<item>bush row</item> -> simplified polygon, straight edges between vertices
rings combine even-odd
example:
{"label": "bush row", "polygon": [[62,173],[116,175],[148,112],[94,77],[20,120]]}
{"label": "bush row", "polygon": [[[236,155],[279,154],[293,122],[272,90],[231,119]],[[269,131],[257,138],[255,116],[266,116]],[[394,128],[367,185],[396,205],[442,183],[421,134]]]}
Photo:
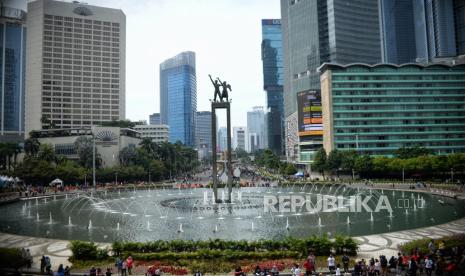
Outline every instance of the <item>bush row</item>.
{"label": "bush row", "polygon": [[126,257],[130,255],[137,260],[167,260],[171,261],[184,260],[206,260],[210,259],[231,261],[248,259],[251,260],[276,259],[287,258],[300,258],[302,253],[294,251],[277,251],[255,252],[249,252],[230,250],[213,250],[203,249],[195,252],[182,252],[178,253],[172,252],[146,253],[125,252],[123,256]]}
{"label": "bush row", "polygon": [[354,256],[358,248],[357,243],[352,238],[344,236],[336,236],[334,240],[330,240],[327,236],[311,236],[304,239],[299,239],[290,237],[282,240],[267,240],[249,241],[243,240],[237,241],[213,239],[203,241],[177,240],[168,241],[160,240],[149,242],[117,242],[113,243],[113,251],[117,254],[126,252],[147,253],[173,252],[177,253],[182,252],[196,252],[200,250],[225,250],[249,252],[260,252],[284,250],[300,252],[302,254],[307,254],[308,250],[312,250],[318,255],[326,255],[333,251],[336,253],[346,252]]}

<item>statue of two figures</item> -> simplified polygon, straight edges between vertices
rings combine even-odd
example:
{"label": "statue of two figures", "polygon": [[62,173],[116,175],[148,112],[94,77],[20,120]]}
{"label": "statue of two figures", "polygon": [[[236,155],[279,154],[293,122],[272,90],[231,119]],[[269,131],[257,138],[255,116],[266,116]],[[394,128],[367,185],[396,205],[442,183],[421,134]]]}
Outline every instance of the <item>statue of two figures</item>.
{"label": "statue of two figures", "polygon": [[[229,100],[228,94],[228,90],[231,91],[231,85],[226,82],[227,81],[222,81],[218,78],[215,80],[213,80],[211,75],[209,75],[211,81],[215,89],[214,94],[214,102],[218,102],[217,99],[217,95],[218,97],[220,102],[228,102]],[[222,92],[220,92],[220,87],[222,87]]]}

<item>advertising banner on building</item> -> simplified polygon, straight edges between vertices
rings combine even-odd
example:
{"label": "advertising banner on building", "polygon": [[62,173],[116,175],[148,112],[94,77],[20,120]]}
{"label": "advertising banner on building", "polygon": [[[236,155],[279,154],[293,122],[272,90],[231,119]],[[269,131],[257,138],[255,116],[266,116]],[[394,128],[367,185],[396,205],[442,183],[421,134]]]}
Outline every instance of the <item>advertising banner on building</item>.
{"label": "advertising banner on building", "polygon": [[320,91],[313,90],[299,92],[297,95],[298,119],[299,136],[316,136],[323,135],[322,112],[321,100],[321,96]]}

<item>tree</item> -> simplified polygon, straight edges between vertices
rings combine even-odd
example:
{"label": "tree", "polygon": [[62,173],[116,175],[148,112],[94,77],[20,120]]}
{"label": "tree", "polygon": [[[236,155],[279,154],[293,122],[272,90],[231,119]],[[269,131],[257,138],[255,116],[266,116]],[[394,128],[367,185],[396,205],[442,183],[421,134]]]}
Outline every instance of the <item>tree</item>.
{"label": "tree", "polygon": [[287,165],[286,165],[284,170],[284,174],[289,175],[293,175],[298,172],[297,171],[296,167],[291,163],[287,163]]}
{"label": "tree", "polygon": [[342,161],[342,156],[341,152],[336,149],[329,153],[327,160],[327,165],[328,169],[332,171],[332,172],[336,172],[337,176],[339,175],[339,170],[341,169]]}
{"label": "tree", "polygon": [[416,146],[414,147],[403,147],[396,150],[394,154],[397,157],[401,159],[405,159],[417,157],[431,154],[431,151],[424,147]]}
{"label": "tree", "polygon": [[56,158],[55,157],[55,151],[52,145],[48,144],[42,144],[41,146],[40,144],[39,151],[37,157],[38,159],[43,160],[50,163],[53,162],[55,162]]}
{"label": "tree", "polygon": [[26,154],[29,155],[36,156],[37,152],[38,153],[40,145],[40,143],[37,138],[32,137],[27,139],[26,139],[24,143],[24,149]]}
{"label": "tree", "polygon": [[341,166],[342,170],[346,171],[350,171],[355,170],[355,165],[358,158],[359,160],[359,156],[357,152],[353,150],[348,150],[350,151],[344,151],[340,152],[341,158]]}
{"label": "tree", "polygon": [[121,150],[119,154],[120,164],[124,166],[133,165],[136,163],[137,154],[136,152],[136,148],[133,146],[127,146],[122,149]]}
{"label": "tree", "polygon": [[[79,157],[79,164],[84,167],[89,169],[93,167],[93,142],[92,138],[91,138],[84,136],[82,136],[75,140],[74,146]],[[101,164],[101,158],[96,148],[95,151],[95,158],[96,168],[100,168]]]}
{"label": "tree", "polygon": [[365,174],[370,173],[373,169],[373,158],[369,155],[363,155],[356,159],[355,164],[355,170],[359,172],[360,173]]}
{"label": "tree", "polygon": [[322,149],[318,150],[316,154],[315,154],[313,166],[315,169],[316,170],[324,177],[324,172],[327,168],[327,154],[324,148],[320,148]]}

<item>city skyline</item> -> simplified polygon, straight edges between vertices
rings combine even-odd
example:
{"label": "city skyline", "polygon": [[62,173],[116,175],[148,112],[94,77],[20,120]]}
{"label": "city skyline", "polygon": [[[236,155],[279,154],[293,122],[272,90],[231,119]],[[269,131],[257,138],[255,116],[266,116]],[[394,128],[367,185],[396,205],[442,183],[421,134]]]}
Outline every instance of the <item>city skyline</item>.
{"label": "city skyline", "polygon": [[[232,110],[237,116],[232,117],[232,126],[246,125],[246,113],[254,106],[265,106],[265,95],[262,88],[263,83],[261,53],[261,18],[280,18],[280,6],[278,0],[238,1],[229,0],[223,1],[189,1],[173,0],[169,1],[87,0],[86,4],[117,9],[121,9],[126,16],[126,118],[135,121],[143,119],[148,120],[149,115],[159,111],[159,74],[158,65],[165,60],[183,51],[194,51],[197,56],[198,104],[197,111],[210,110],[209,100],[213,95],[213,89],[208,78],[208,73],[224,79],[232,84]],[[219,124],[223,125],[224,115],[219,113]],[[150,35],[146,32],[150,26]],[[246,97],[247,101],[240,101]]]}

